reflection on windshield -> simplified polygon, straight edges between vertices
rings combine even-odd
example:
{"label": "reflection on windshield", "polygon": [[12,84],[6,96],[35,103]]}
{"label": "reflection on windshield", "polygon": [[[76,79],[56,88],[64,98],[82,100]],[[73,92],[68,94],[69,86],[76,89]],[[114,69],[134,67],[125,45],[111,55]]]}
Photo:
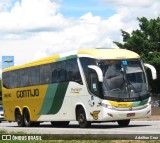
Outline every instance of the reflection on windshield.
{"label": "reflection on windshield", "polygon": [[141,67],[141,62],[138,60],[128,60],[120,61],[122,60],[118,60],[114,61],[99,61],[98,64],[99,66],[102,70],[104,79],[103,86],[104,96],[108,96],[120,98],[127,98],[138,97],[142,96],[147,93],[148,88],[142,66]]}

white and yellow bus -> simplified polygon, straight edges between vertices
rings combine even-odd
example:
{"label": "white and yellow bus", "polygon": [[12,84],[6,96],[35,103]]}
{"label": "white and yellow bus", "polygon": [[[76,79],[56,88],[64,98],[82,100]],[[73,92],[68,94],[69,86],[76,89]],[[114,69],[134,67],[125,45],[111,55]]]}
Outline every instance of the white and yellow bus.
{"label": "white and yellow bus", "polygon": [[[63,54],[59,54],[29,63],[4,69],[2,75],[3,82],[2,85],[2,98],[3,102],[5,119],[9,121],[16,121],[19,126],[27,126],[25,127],[39,125],[39,123],[49,121],[54,126],[64,126],[68,125],[70,121],[78,121],[81,128],[89,127],[93,123],[100,122],[117,121],[120,126],[127,126],[131,119],[149,117],[151,114],[151,101],[149,88],[146,74],[143,63],[138,54],[124,49],[89,49],[87,50],[80,50],[73,52]],[[153,79],[156,79],[156,72],[153,66],[146,64],[146,66],[150,68],[152,72]]]}

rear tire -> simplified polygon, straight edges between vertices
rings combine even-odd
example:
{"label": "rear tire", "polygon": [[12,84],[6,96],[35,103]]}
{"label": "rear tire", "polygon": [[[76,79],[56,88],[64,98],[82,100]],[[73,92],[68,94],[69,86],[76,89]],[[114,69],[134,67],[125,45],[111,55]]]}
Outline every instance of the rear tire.
{"label": "rear tire", "polygon": [[80,107],[77,112],[77,120],[79,123],[80,128],[85,128],[91,126],[91,122],[89,122],[87,121],[85,112],[83,108],[81,107]]}
{"label": "rear tire", "polygon": [[24,127],[24,125],[23,114],[22,116],[19,110],[16,110],[15,113],[15,120],[17,123],[19,127]]}
{"label": "rear tire", "polygon": [[53,121],[51,122],[52,126],[57,127],[61,127],[68,126],[69,125],[69,121]]}
{"label": "rear tire", "polygon": [[129,125],[130,121],[130,119],[126,119],[128,120],[121,120],[117,121],[120,127],[127,127]]}
{"label": "rear tire", "polygon": [[32,121],[31,123],[30,116],[28,109],[25,109],[23,114],[24,116],[24,123],[26,127],[30,127],[35,125],[34,124]]}

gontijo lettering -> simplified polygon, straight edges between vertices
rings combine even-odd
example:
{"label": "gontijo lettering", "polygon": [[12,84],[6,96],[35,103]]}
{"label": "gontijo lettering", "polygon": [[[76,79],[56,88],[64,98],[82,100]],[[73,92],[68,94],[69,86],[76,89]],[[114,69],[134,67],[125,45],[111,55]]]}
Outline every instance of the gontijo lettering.
{"label": "gontijo lettering", "polygon": [[32,97],[39,96],[39,90],[38,89],[34,89],[32,90],[21,90],[16,92],[17,98],[19,98]]}

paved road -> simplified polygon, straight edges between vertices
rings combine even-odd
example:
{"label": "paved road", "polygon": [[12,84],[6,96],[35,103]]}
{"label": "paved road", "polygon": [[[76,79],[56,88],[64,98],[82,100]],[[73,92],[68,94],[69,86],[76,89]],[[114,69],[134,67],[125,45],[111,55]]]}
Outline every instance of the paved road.
{"label": "paved road", "polygon": [[67,127],[62,127],[56,128],[58,127],[52,127],[50,123],[48,122],[41,123],[39,127],[29,127],[31,128],[23,127],[18,127],[16,123],[12,122],[13,123],[4,122],[0,123],[0,130],[4,130],[10,132],[21,132],[37,134],[160,134],[160,121],[131,121],[128,127],[119,127],[117,123],[109,123],[111,122],[106,123],[92,124],[92,127],[86,129],[82,129],[78,126],[77,122],[71,122],[69,126]]}

